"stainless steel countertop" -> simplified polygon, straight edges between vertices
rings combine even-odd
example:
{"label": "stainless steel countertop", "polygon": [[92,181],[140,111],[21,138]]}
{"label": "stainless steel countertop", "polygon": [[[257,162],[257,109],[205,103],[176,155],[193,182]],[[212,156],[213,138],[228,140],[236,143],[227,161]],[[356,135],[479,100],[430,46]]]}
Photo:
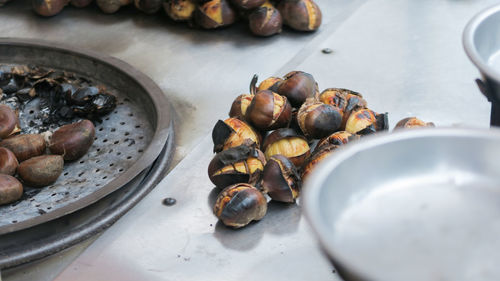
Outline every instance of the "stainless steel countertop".
{"label": "stainless steel countertop", "polygon": [[[17,0],[0,9],[0,36],[38,38],[77,45],[120,58],[144,72],[160,85],[177,112],[177,146],[173,165],[178,164],[153,192],[101,236],[48,259],[4,273],[3,280],[51,280],[62,271],[57,280],[236,280],[305,280],[340,280],[319,250],[298,207],[272,204],[266,217],[260,222],[238,231],[229,230],[217,223],[211,212],[212,186],[206,175],[206,168],[212,156],[210,132],[217,119],[226,118],[231,102],[238,94],[247,92],[251,76],[256,73],[262,78],[273,75],[283,75],[292,70],[304,70],[314,75],[321,89],[332,87],[349,88],[363,93],[372,110],[389,113],[391,128],[402,117],[416,116],[440,126],[464,126],[487,127],[489,123],[489,105],[476,88],[474,80],[479,75],[467,58],[461,44],[461,33],[467,21],[480,10],[497,2],[491,0],[471,1],[443,0],[401,1],[379,0],[366,1],[317,0],[324,14],[324,23],[317,33],[303,34],[286,31],[281,35],[266,39],[251,37],[243,24],[217,31],[193,30],[182,24],[174,24],[161,15],[150,17],[127,9],[109,17],[92,8],[81,10],[67,8],[58,16],[48,19],[35,16],[25,2]],[[176,198],[179,202],[171,207],[161,206],[161,200],[168,196]],[[325,54],[320,51],[327,47],[333,49],[333,54]]]}

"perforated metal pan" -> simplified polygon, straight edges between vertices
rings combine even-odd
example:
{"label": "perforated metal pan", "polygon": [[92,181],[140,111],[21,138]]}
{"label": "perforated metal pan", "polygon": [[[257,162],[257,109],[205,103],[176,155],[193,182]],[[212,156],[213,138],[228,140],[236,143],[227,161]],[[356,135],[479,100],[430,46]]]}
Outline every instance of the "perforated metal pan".
{"label": "perforated metal pan", "polygon": [[[172,124],[170,105],[159,87],[148,77],[124,62],[114,58],[71,46],[63,46],[59,44],[22,39],[0,38],[0,64],[27,64],[67,71],[71,72],[104,86],[117,97],[118,103],[116,110],[104,118],[96,127],[96,138],[88,154],[77,161],[65,164],[63,175],[53,185],[39,189],[26,189],[22,199],[12,204],[0,206],[0,234],[8,233],[46,222],[73,212],[91,204],[123,186],[152,164],[166,143]],[[23,108],[21,126],[27,126],[30,120],[37,118],[36,102]]]}

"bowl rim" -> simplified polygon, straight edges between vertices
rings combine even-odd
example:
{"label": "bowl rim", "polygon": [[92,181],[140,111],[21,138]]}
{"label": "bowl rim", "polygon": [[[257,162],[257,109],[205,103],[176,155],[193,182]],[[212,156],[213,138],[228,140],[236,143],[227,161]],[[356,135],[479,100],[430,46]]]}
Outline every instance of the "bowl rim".
{"label": "bowl rim", "polygon": [[469,58],[473,63],[480,71],[483,74],[490,78],[494,79],[498,83],[500,83],[500,72],[498,72],[486,62],[480,56],[474,43],[474,37],[479,26],[488,18],[497,13],[500,13],[500,4],[496,4],[482,10],[473,17],[466,25],[463,32],[462,37],[462,43],[466,53]]}
{"label": "bowl rim", "polygon": [[346,258],[340,255],[331,239],[328,238],[332,236],[327,224],[323,223],[320,201],[321,192],[324,188],[324,183],[332,171],[338,166],[355,155],[363,151],[375,148],[379,146],[410,139],[423,138],[448,137],[482,139],[490,139],[500,142],[500,128],[491,128],[487,129],[481,128],[457,127],[441,127],[439,128],[418,128],[399,130],[392,132],[382,132],[367,136],[361,139],[338,148],[333,155],[328,156],[325,160],[318,165],[304,183],[303,188],[304,192],[302,202],[305,217],[319,243],[327,255],[338,269],[349,273],[350,275],[355,276],[361,280],[373,280],[363,270],[362,266],[350,263]]}

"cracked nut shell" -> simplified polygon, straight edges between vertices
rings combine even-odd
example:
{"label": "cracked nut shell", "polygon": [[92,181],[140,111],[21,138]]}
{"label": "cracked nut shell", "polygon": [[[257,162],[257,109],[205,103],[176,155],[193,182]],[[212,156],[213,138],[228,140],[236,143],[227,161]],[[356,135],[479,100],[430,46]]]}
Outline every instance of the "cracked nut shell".
{"label": "cracked nut shell", "polygon": [[193,16],[196,9],[196,2],[192,0],[168,0],[163,3],[164,9],[166,13],[172,20],[177,21],[185,21],[190,20]]}
{"label": "cracked nut shell", "polygon": [[232,147],[236,147],[242,145],[251,145],[255,144],[258,148],[261,142],[261,138],[259,134],[249,125],[245,122],[239,119],[235,118],[229,118],[224,121],[219,120],[214,127],[212,134],[212,138],[214,145],[214,152],[219,152],[227,149]]}
{"label": "cracked nut shell", "polygon": [[252,100],[246,111],[245,118],[247,120],[256,128],[263,131],[272,130],[278,128],[286,127],[290,124],[292,107],[286,98],[268,90],[258,91],[255,95]]}
{"label": "cracked nut shell", "polygon": [[318,29],[321,24],[322,19],[322,15],[321,11],[317,5],[313,0],[281,0],[278,6],[278,8],[281,13],[283,17],[284,23],[290,27],[296,30],[303,31],[314,31]]}
{"label": "cracked nut shell", "polygon": [[282,17],[279,11],[271,5],[264,5],[252,11],[248,17],[249,21],[249,26],[251,31],[254,35],[263,36],[270,36],[278,34],[282,31]]}
{"label": "cracked nut shell", "polygon": [[322,103],[323,102],[316,101],[312,98],[310,98],[301,106],[297,114],[297,119],[299,126],[306,137],[314,139],[317,139],[325,137],[339,130],[342,120],[342,115],[340,111],[337,107]]}
{"label": "cracked nut shell", "polygon": [[353,134],[364,135],[370,134],[375,132],[384,130],[388,130],[388,118],[387,113],[378,114],[371,110],[366,108],[363,108],[351,113],[346,123],[346,131],[347,131]]}
{"label": "cracked nut shell", "polygon": [[435,124],[431,122],[425,122],[415,117],[409,117],[401,120],[396,124],[394,129],[405,129],[423,127],[435,127]]}
{"label": "cracked nut shell", "polygon": [[264,167],[261,184],[264,192],[268,194],[273,200],[282,202],[293,203],[299,195],[301,180],[296,168],[294,164],[286,157],[282,155],[272,155]]}
{"label": "cracked nut shell", "polygon": [[314,96],[317,90],[317,85],[312,75],[301,71],[293,71],[284,76],[284,80],[280,84],[278,88],[278,94],[285,96],[288,99],[292,106],[298,108],[304,103],[306,99]]}
{"label": "cracked nut shell", "polygon": [[213,29],[229,25],[234,23],[236,19],[236,13],[226,0],[210,0],[205,2],[197,7],[194,18],[196,23],[203,28],[208,29]]}
{"label": "cracked nut shell", "polygon": [[300,167],[308,156],[310,155],[310,148],[308,143],[305,137],[299,134],[294,130],[290,128],[280,128],[270,133],[264,140],[263,145],[263,149],[267,160],[274,155],[280,154],[288,158],[296,167]]}

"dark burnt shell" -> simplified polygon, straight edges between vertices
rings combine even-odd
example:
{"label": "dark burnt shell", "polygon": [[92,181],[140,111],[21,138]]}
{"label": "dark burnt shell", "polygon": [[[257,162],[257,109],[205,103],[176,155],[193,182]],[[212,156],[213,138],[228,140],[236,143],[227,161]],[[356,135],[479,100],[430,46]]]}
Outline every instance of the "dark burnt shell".
{"label": "dark burnt shell", "polygon": [[342,121],[341,130],[345,130],[345,125],[351,113],[361,108],[367,108],[367,103],[360,93],[346,89],[340,88],[327,88],[320,94],[319,99],[321,102],[335,106],[339,108],[341,112],[343,117]]}
{"label": "dark burnt shell", "polygon": [[283,17],[284,23],[290,27],[297,30],[302,31],[314,31],[318,29],[321,24],[322,20],[322,14],[320,9],[317,5],[313,0],[281,0],[278,7]]}
{"label": "dark burnt shell", "polygon": [[347,131],[353,134],[364,135],[375,133],[375,132],[388,130],[389,126],[388,119],[388,113],[379,114],[367,108],[363,108],[356,111],[352,112],[348,119],[346,123],[346,131]]}
{"label": "dark burnt shell", "polygon": [[[208,168],[208,174],[211,181],[218,187],[223,187],[237,183],[246,183],[255,184],[260,178],[266,162],[264,154],[259,149],[249,146],[244,145],[227,149],[215,155],[215,156],[211,161]],[[239,162],[243,171],[239,171],[237,166]],[[253,164],[248,162],[253,159]],[[257,165],[255,168],[252,164]],[[227,170],[223,171],[225,167]]]}
{"label": "dark burnt shell", "polygon": [[194,18],[196,23],[203,28],[208,29],[213,29],[225,26],[232,24],[236,21],[236,13],[226,0],[210,0],[199,5],[195,12]]}
{"label": "dark burnt shell", "polygon": [[212,138],[214,145],[213,152],[219,152],[225,149],[242,145],[251,145],[255,144],[258,148],[260,146],[261,138],[259,134],[253,130],[253,128],[245,122],[236,118],[229,118],[224,121],[219,120],[214,127],[212,133]]}
{"label": "dark burnt shell", "polygon": [[282,202],[293,203],[299,195],[301,183],[301,179],[294,164],[286,157],[282,155],[273,155],[267,162],[263,172],[261,184],[264,192],[268,194],[273,200]]}
{"label": "dark burnt shell", "polygon": [[306,99],[315,95],[317,89],[317,85],[312,75],[301,71],[293,71],[285,75],[284,81],[280,85],[278,89],[278,94],[285,96],[289,101],[293,107],[300,107],[304,103]]}
{"label": "dark burnt shell", "polygon": [[267,201],[265,197],[258,189],[251,185],[242,183],[239,183],[234,185],[226,187],[218,196],[213,209],[214,214],[227,226],[238,228],[245,226],[252,221],[262,219],[265,215],[267,211]]}
{"label": "dark burnt shell", "polygon": [[[288,128],[280,128],[269,133],[265,138],[263,142],[263,148],[265,155],[267,159],[274,155],[280,154],[288,158],[296,167],[300,167],[308,156],[310,155],[310,148],[306,138],[302,135],[298,134],[294,129]],[[283,142],[282,140],[287,140]]]}
{"label": "dark burnt shell", "polygon": [[249,26],[252,33],[259,36],[270,36],[278,34],[282,31],[282,18],[280,13],[277,9],[272,6],[262,6],[250,12],[249,19]]}
{"label": "dark burnt shell", "polygon": [[255,127],[260,130],[266,131],[289,126],[292,108],[290,104],[286,98],[268,90],[258,91],[255,95],[252,100],[246,111],[245,118],[247,120]]}
{"label": "dark burnt shell", "polygon": [[337,107],[314,101],[314,99],[310,99],[303,104],[299,110],[297,115],[297,119],[299,126],[306,137],[314,139],[317,139],[325,137],[339,130],[342,122],[342,115],[340,111]]}

